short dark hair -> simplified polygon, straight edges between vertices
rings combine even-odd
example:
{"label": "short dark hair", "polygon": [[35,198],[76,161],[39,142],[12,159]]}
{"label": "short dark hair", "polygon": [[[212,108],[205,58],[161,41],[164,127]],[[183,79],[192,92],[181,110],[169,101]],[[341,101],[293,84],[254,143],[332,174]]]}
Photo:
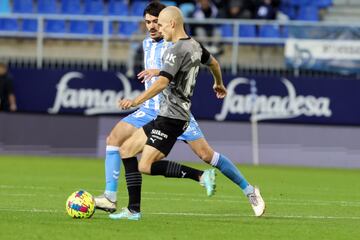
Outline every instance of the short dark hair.
{"label": "short dark hair", "polygon": [[160,13],[166,6],[158,1],[153,1],[149,3],[144,10],[143,15],[144,18],[146,14],[148,14],[157,17],[158,17]]}

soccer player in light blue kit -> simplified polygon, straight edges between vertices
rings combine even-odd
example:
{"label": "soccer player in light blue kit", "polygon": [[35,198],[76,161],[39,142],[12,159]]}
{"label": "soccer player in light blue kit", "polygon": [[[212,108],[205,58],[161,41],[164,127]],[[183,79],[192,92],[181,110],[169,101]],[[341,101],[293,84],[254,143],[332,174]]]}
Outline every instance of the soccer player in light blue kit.
{"label": "soccer player in light blue kit", "polygon": [[[105,164],[106,180],[106,188],[104,194],[95,198],[96,208],[111,212],[116,211],[116,198],[120,168],[121,156],[121,145],[139,128],[156,118],[158,111],[162,95],[160,94],[145,102],[136,112],[126,117],[115,126],[107,140],[107,147]],[[190,124],[186,131],[177,139],[186,141],[194,152],[204,161],[219,169],[223,174],[240,187],[243,192],[248,198],[254,211],[256,216],[262,216],[264,209],[260,208],[258,202],[260,194],[259,190],[250,185],[233,163],[225,156],[214,151],[209,145],[205,139],[195,119],[191,116]],[[153,2],[148,5],[144,12],[145,23],[150,36],[143,41],[144,57],[145,70],[138,74],[138,78],[144,78],[145,86],[147,90],[156,79],[162,66],[162,56],[165,51],[173,43],[164,41],[158,30],[157,20],[160,12],[165,6],[157,2]],[[140,202],[139,196],[133,194],[134,189],[141,187],[141,175],[136,176],[132,173],[132,175],[126,174],[129,196],[129,206],[123,211],[127,211],[124,218],[136,220],[139,218],[140,207],[133,203]],[[136,159],[133,161],[124,161],[125,172],[132,172],[126,170],[133,170],[139,167]],[[207,189],[207,194],[212,195],[211,189]],[[207,172],[203,172],[210,175],[214,172]],[[218,65],[216,60],[212,62]]]}

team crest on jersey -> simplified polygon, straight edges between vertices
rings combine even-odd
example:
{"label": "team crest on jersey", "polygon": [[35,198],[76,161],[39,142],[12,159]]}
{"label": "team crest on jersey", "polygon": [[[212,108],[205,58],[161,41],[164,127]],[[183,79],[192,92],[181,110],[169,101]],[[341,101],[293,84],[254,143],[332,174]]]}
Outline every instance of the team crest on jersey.
{"label": "team crest on jersey", "polygon": [[175,62],[176,55],[172,54],[173,53],[168,53],[166,57],[165,58],[165,63],[166,63],[172,66],[176,63]]}

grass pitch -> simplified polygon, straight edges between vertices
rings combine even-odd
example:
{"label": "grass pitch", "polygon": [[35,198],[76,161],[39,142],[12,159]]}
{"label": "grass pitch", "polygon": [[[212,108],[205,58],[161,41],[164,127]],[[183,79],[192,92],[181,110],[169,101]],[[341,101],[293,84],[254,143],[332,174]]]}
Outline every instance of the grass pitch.
{"label": "grass pitch", "polygon": [[[249,181],[259,186],[267,205],[266,215],[261,218],[254,218],[251,208],[241,191],[217,170],[217,193],[211,198],[205,197],[205,191],[197,183],[190,180],[143,176],[142,211],[143,217],[140,222],[111,220],[105,212],[97,211],[91,219],[72,219],[66,214],[65,201],[72,192],[79,189],[85,189],[94,195],[102,193],[104,186],[104,161],[97,159],[65,158],[50,157],[30,157],[0,156],[0,240],[21,239],[147,239],[260,239],[292,240],[315,239],[360,239],[360,170],[325,169],[265,166],[256,167],[248,166],[238,166]],[[127,206],[127,193],[123,172],[120,178],[119,200],[118,207]],[[189,164],[202,169],[209,167],[203,164]]]}

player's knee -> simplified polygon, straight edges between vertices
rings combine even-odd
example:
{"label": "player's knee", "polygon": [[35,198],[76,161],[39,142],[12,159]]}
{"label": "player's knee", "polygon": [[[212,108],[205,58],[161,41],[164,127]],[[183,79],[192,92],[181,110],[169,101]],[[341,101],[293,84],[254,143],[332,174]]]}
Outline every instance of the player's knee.
{"label": "player's knee", "polygon": [[140,161],[139,165],[138,166],[138,170],[142,173],[147,174],[151,174],[151,165],[148,164]]}
{"label": "player's knee", "polygon": [[118,137],[112,133],[110,133],[106,139],[106,144],[112,146],[120,146]]}
{"label": "player's knee", "polygon": [[204,162],[209,163],[211,162],[213,154],[213,151],[211,151],[207,149],[201,149],[198,153],[199,158],[203,160]]}
{"label": "player's knee", "polygon": [[132,153],[132,149],[130,145],[126,144],[123,144],[119,149],[121,156],[124,158],[132,157],[134,154]]}

